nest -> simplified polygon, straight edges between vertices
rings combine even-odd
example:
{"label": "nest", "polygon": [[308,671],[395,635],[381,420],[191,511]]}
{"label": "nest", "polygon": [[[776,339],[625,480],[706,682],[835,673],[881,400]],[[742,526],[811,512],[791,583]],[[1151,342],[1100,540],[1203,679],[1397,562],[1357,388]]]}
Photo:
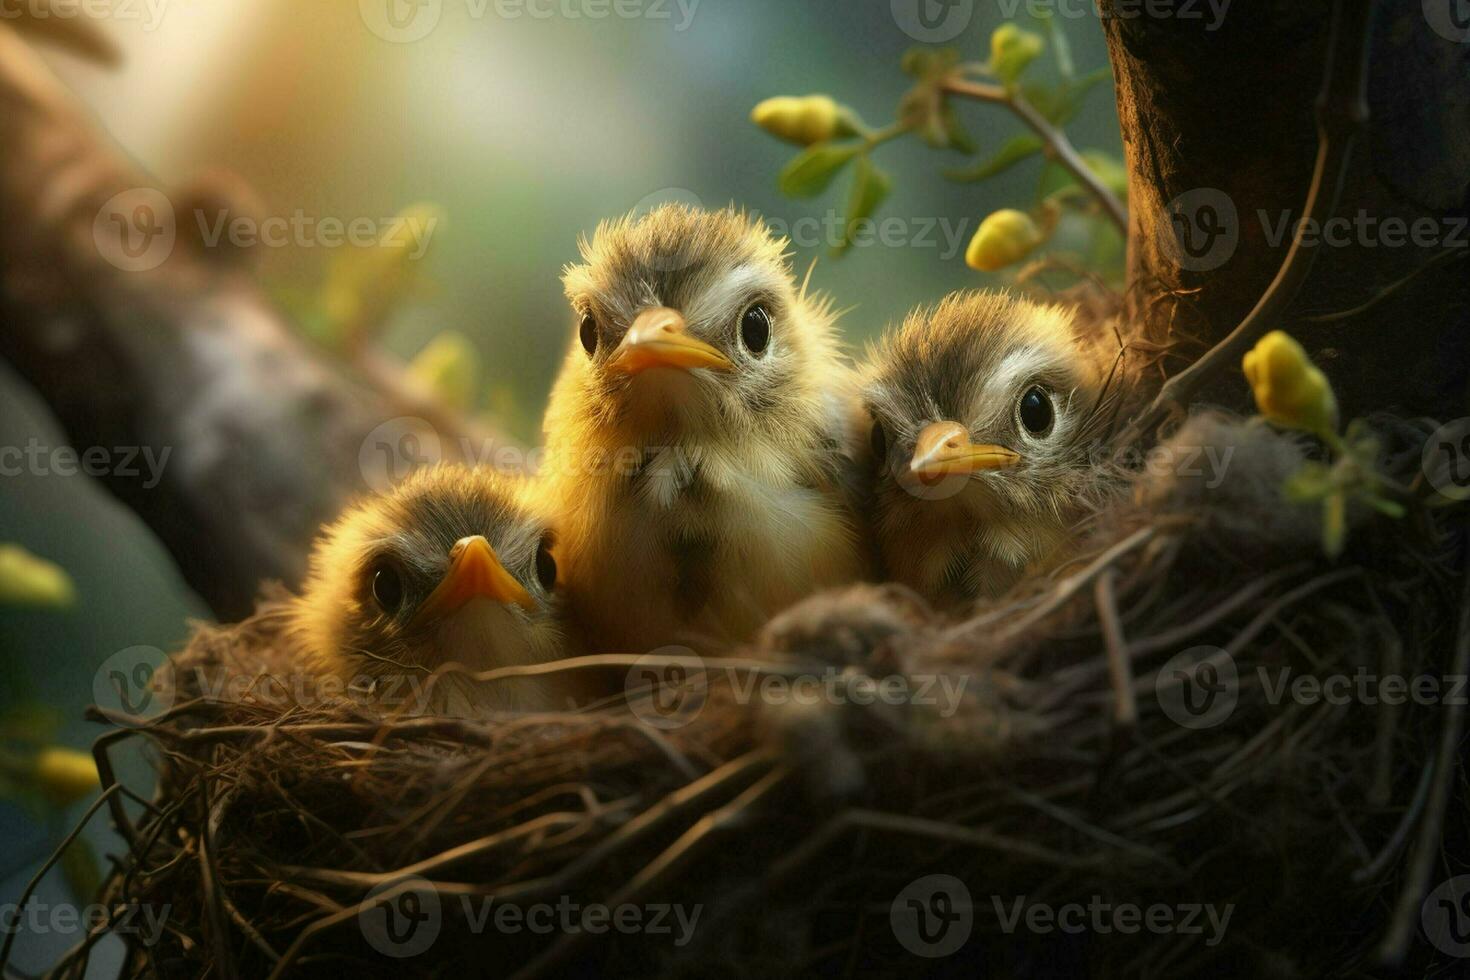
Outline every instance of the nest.
{"label": "nest", "polygon": [[[203,628],[174,660],[169,711],[104,737],[97,748],[105,779],[118,741],[144,738],[157,755],[161,783],[151,802],[108,799],[129,846],[105,888],[108,907],[168,906],[167,929],[155,944],[130,943],[128,973],[155,976],[552,974],[723,975],[822,973],[988,975],[1320,976],[1397,958],[1429,970],[1434,949],[1413,941],[1424,883],[1414,855],[1453,853],[1434,813],[1468,798],[1452,740],[1462,715],[1411,699],[1306,696],[1299,685],[1329,678],[1439,677],[1454,668],[1461,546],[1445,512],[1416,508],[1403,520],[1356,513],[1346,555],[1324,558],[1318,508],[1284,502],[1280,487],[1312,449],[1260,425],[1202,414],[1164,444],[1202,464],[1140,468],[1128,497],[1092,523],[1077,561],[960,621],[939,616],[897,586],[863,586],[811,599],[775,620],[743,656],[715,662],[662,654],[632,660],[628,692],[596,710],[473,721],[414,716],[350,698],[301,704],[270,682],[298,669],[275,658],[280,596],[268,596],[255,618],[235,627]],[[1411,479],[1429,426],[1379,418],[1386,472]],[[59,975],[82,975],[90,942],[56,968]],[[244,680],[222,695],[196,678],[223,674]],[[1199,451],[1230,460],[1221,476]]]}

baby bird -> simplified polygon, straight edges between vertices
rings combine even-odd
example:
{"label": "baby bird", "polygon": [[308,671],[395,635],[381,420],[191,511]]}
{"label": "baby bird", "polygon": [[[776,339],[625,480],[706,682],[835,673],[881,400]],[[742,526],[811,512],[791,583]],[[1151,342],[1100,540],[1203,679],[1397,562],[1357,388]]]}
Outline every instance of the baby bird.
{"label": "baby bird", "polygon": [[[381,686],[383,698],[418,699],[436,670],[451,662],[472,673],[498,667],[543,663],[567,655],[553,536],[533,501],[531,482],[487,469],[440,466],[417,471],[389,493],[364,500],[323,531],[313,550],[308,581],[291,610],[292,631],[313,662],[359,692]],[[434,713],[470,716],[489,709],[546,710],[566,708],[573,689],[567,674],[478,683],[461,672],[446,671],[434,680],[426,703],[416,706]]]}
{"label": "baby bird", "polygon": [[580,242],[584,262],[567,267],[563,280],[578,326],[546,414],[547,469],[565,550],[569,603],[594,648],[630,653],[673,643],[718,644],[746,639],[774,613],[818,588],[852,581],[869,573],[871,561],[858,534],[855,498],[861,472],[851,451],[857,402],[852,371],[837,347],[829,301],[795,286],[784,244],[760,223],[732,209],[711,212],[670,204],[639,219],[600,224],[591,242]]}
{"label": "baby bird", "polygon": [[1114,485],[1093,451],[1118,408],[1113,368],[1119,351],[1079,331],[1067,309],[1030,303],[1002,293],[967,292],[950,295],[934,308],[917,310],[869,351],[863,374],[863,397],[872,421],[871,446],[878,472],[873,501],[874,524],[887,573],[937,604],[950,607],[1003,592],[1023,576],[1063,557],[1076,524],[1114,492]]}

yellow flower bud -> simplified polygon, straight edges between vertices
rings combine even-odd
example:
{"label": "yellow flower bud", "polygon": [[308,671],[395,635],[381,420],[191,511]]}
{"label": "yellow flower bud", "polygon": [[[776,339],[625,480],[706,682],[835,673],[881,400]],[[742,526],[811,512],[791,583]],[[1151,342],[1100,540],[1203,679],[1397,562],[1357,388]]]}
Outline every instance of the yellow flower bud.
{"label": "yellow flower bud", "polygon": [[13,544],[0,544],[0,605],[10,604],[63,607],[71,605],[76,597],[74,584],[64,569]]}
{"label": "yellow flower bud", "polygon": [[49,747],[40,751],[35,759],[34,777],[37,785],[48,798],[62,806],[89,797],[100,788],[100,781],[93,757],[89,754],[61,747]]}
{"label": "yellow flower bud", "polygon": [[1259,412],[1274,424],[1327,437],[1335,434],[1338,422],[1338,409],[1334,393],[1324,374],[1313,364],[1300,344],[1283,331],[1276,330],[1266,335],[1243,357],[1242,368],[1253,392]]}
{"label": "yellow flower bud", "polygon": [[969,266],[981,271],[995,271],[1022,260],[1042,242],[1043,236],[1032,218],[1024,212],[1013,209],[1003,209],[986,216],[966,250],[966,261]]}
{"label": "yellow flower bud", "polygon": [[1007,22],[996,29],[991,36],[991,57],[989,65],[991,73],[1008,85],[1016,80],[1032,60],[1040,55],[1044,47],[1044,41],[1041,36],[1022,29],[1013,23]]}
{"label": "yellow flower bud", "polygon": [[825,95],[812,95],[804,97],[776,97],[764,100],[752,109],[751,118],[754,123],[773,135],[798,145],[810,145],[828,140],[835,136],[849,134],[852,130],[845,125],[842,110],[833,99]]}

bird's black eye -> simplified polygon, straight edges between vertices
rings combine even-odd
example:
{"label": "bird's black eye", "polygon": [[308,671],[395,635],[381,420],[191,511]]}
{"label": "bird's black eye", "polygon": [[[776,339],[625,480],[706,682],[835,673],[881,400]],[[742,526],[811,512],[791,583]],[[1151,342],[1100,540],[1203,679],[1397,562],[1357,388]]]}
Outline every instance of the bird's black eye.
{"label": "bird's black eye", "polygon": [[548,593],[554,589],[557,578],[557,564],[551,552],[554,542],[553,536],[549,533],[543,535],[538,545],[536,557],[536,574],[541,585]]}
{"label": "bird's black eye", "polygon": [[765,350],[769,343],[771,331],[771,316],[763,304],[755,304],[748,308],[741,317],[741,339],[747,349],[753,354],[759,355]]}
{"label": "bird's black eye", "polygon": [[586,352],[589,356],[594,355],[598,345],[598,326],[596,318],[590,313],[584,313],[580,319],[579,332],[579,339]]}
{"label": "bird's black eye", "polygon": [[1025,392],[1020,402],[1018,412],[1022,425],[1033,435],[1044,435],[1051,427],[1055,415],[1050,397],[1041,387],[1033,386]]}
{"label": "bird's black eye", "polygon": [[384,612],[390,615],[394,614],[401,608],[404,598],[404,584],[401,570],[394,562],[385,560],[377,564],[374,568],[371,581],[374,600]]}
{"label": "bird's black eye", "polygon": [[881,467],[886,460],[887,454],[887,434],[881,421],[874,420],[870,436],[871,450],[875,461]]}

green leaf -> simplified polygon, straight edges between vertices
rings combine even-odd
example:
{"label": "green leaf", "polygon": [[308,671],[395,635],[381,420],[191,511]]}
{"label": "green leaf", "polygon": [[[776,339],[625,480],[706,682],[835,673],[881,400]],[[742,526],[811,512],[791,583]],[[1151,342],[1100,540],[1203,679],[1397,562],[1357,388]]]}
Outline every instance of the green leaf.
{"label": "green leaf", "polygon": [[823,192],[830,184],[838,172],[862,150],[863,144],[853,143],[840,145],[817,144],[791,160],[779,175],[779,187],[782,192],[793,197],[813,197]]}
{"label": "green leaf", "polygon": [[939,48],[915,47],[906,51],[901,60],[901,69],[912,77],[923,80],[933,80],[948,73],[960,64],[961,53],[955,48]]}
{"label": "green leaf", "polygon": [[1022,86],[1022,95],[1042,116],[1055,125],[1064,125],[1076,115],[1090,90],[1103,80],[1111,78],[1110,68],[1103,68],[1054,87],[1039,84]]}
{"label": "green leaf", "polygon": [[842,255],[850,246],[859,223],[870,218],[890,193],[892,188],[892,178],[873,164],[866,154],[859,159],[855,172],[847,209],[846,222],[841,243],[834,250],[835,254]]}
{"label": "green leaf", "polygon": [[948,147],[968,155],[973,155],[978,148],[965,129],[952,103],[945,99],[940,112],[942,124],[946,134],[946,140]]}
{"label": "green leaf", "polygon": [[1040,138],[1030,133],[1025,133],[1012,138],[1002,145],[996,153],[975,168],[946,171],[946,176],[950,179],[962,182],[974,182],[990,178],[1006,171],[1020,162],[1041,151],[1044,144]]}
{"label": "green leaf", "polygon": [[71,606],[75,600],[75,587],[69,575],[58,565],[35,556],[16,544],[0,544],[0,604],[60,607]]}
{"label": "green leaf", "polygon": [[1297,503],[1309,503],[1324,499],[1329,494],[1334,492],[1335,486],[1331,469],[1320,462],[1307,462],[1288,478],[1284,490],[1288,499]]}
{"label": "green leaf", "polygon": [[1066,168],[1053,160],[1048,160],[1042,171],[1038,184],[1037,201],[1064,197],[1080,192],[1075,180]]}
{"label": "green leaf", "polygon": [[1366,502],[1380,513],[1393,519],[1402,519],[1406,513],[1404,506],[1398,502],[1369,493],[1365,495]]}
{"label": "green leaf", "polygon": [[1329,557],[1334,559],[1340,556],[1345,546],[1347,533],[1346,510],[1346,497],[1340,490],[1328,495],[1324,501],[1323,524],[1323,538],[1324,550]]}

